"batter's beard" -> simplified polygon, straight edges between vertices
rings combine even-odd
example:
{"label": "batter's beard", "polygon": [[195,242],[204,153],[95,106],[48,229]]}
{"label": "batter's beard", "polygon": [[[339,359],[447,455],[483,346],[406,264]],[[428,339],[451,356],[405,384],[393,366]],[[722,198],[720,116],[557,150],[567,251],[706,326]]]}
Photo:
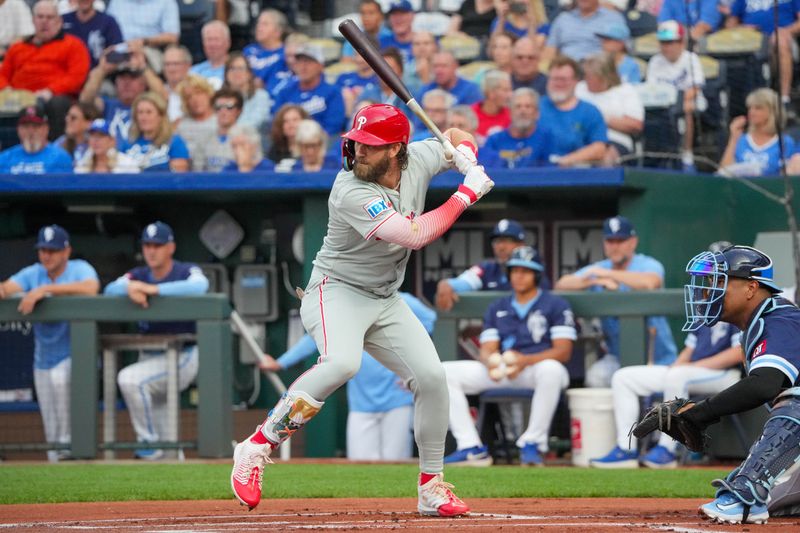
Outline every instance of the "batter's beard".
{"label": "batter's beard", "polygon": [[353,174],[362,181],[374,183],[377,182],[380,178],[386,174],[389,168],[391,161],[387,153],[383,158],[372,166],[354,160]]}

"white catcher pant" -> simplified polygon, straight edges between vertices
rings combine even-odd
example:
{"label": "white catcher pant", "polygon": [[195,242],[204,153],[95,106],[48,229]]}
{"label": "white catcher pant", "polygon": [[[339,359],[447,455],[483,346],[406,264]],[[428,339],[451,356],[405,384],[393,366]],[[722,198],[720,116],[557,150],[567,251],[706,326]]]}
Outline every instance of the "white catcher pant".
{"label": "white catcher pant", "polygon": [[[736,369],[718,370],[689,365],[668,366],[662,365],[640,365],[621,368],[613,376],[611,385],[613,396],[614,410],[617,434],[617,445],[624,450],[637,450],[637,441],[634,437],[629,440],[628,432],[638,420],[640,415],[639,397],[663,392],[664,399],[685,398],[692,394],[703,394],[710,395],[722,391],[737,382],[740,377],[740,371]],[[663,433],[658,443],[674,453],[677,444],[673,439]]]}
{"label": "white catcher pant", "polygon": [[398,461],[411,458],[413,447],[413,416],[414,410],[412,405],[406,405],[383,412],[349,412],[347,420],[347,458],[353,460],[390,461]]}
{"label": "white catcher pant", "polygon": [[487,367],[478,361],[449,361],[444,363],[450,397],[450,429],[456,441],[459,450],[482,445],[478,431],[470,415],[466,395],[480,394],[484,391],[503,388],[524,389],[534,389],[528,426],[515,443],[520,447],[526,444],[536,444],[541,452],[547,451],[549,430],[561,393],[569,385],[569,377],[566,368],[556,360],[548,359],[526,368],[513,380],[504,379],[498,382],[490,379]]}
{"label": "white catcher pant", "polygon": [[[132,424],[140,442],[155,442],[161,440],[165,434],[166,424],[167,361],[166,355],[150,352],[143,352],[138,362],[127,366],[119,372],[117,381],[130,415]],[[184,390],[195,380],[198,370],[198,353],[196,345],[183,349],[178,360],[178,382],[179,390]]]}
{"label": "white catcher pant", "polygon": [[[50,369],[34,369],[34,383],[43,423],[46,441],[50,443],[69,443],[71,435],[70,430],[70,394],[71,372],[71,359],[69,357]],[[56,461],[59,453],[55,451],[47,451],[49,461]]]}

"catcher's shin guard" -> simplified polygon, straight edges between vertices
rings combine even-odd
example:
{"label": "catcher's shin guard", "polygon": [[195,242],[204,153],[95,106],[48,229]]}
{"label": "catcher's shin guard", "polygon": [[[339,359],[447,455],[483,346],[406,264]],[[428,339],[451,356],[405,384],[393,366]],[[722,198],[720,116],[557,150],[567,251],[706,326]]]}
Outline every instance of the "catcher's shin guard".
{"label": "catcher's shin guard", "polygon": [[747,506],[762,505],[767,504],[770,493],[777,480],[791,469],[796,469],[800,459],[800,399],[791,399],[780,403],[766,424],[759,440],[753,445],[747,458],[740,467],[724,480],[715,480],[712,485],[732,494]]}
{"label": "catcher's shin guard", "polygon": [[301,391],[286,391],[270,412],[262,427],[262,431],[266,438],[276,446],[289,438],[292,434],[303,426],[320,411],[324,403],[316,400],[306,393]]}

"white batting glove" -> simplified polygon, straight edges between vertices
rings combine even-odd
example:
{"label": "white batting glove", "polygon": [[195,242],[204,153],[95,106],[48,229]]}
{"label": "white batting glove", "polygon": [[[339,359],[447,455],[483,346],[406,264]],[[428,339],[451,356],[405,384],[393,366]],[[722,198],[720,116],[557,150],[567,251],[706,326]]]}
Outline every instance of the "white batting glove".
{"label": "white batting glove", "polygon": [[485,172],[483,167],[479,165],[469,169],[465,175],[463,182],[459,187],[455,195],[462,199],[469,206],[475,203],[493,188],[494,183]]}
{"label": "white batting glove", "polygon": [[465,141],[461,143],[455,148],[455,152],[451,153],[452,159],[452,165],[461,173],[465,175],[472,168],[478,165],[476,154],[476,148],[470,143]]}

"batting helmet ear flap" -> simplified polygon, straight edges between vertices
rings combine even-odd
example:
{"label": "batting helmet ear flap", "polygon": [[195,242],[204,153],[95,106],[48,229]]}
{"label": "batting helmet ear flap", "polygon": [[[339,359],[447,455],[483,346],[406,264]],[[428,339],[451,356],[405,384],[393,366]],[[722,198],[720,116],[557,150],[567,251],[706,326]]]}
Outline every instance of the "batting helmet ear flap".
{"label": "batting helmet ear flap", "polygon": [[352,171],[354,166],[355,142],[352,140],[344,138],[342,142],[342,161],[343,167],[345,171]]}

